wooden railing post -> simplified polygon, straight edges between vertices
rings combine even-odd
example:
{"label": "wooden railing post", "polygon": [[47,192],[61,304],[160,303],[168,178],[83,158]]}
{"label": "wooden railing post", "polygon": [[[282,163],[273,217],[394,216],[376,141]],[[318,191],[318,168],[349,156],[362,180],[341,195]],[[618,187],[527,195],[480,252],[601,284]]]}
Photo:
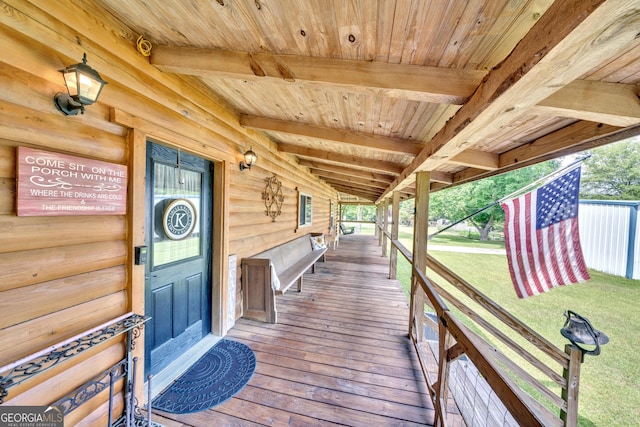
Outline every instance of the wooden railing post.
{"label": "wooden railing post", "polygon": [[583,359],[582,351],[572,344],[565,344],[565,352],[570,356],[568,367],[563,369],[563,376],[566,381],[566,387],[562,389],[562,398],[566,403],[566,411],[561,409],[560,418],[564,421],[564,426],[573,427],[577,426],[578,416],[578,402],[580,375],[581,364]]}
{"label": "wooden railing post", "polygon": [[446,412],[448,395],[449,383],[450,363],[448,351],[454,341],[446,326],[444,316],[438,322],[439,341],[438,378],[435,387],[435,410],[434,425],[437,427],[446,426],[447,410]]}

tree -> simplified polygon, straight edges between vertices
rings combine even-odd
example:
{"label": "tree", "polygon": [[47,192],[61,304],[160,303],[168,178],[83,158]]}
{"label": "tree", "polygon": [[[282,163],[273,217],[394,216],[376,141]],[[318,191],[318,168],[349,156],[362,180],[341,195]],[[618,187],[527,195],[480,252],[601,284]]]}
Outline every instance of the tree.
{"label": "tree", "polygon": [[376,215],[376,207],[373,205],[363,205],[347,204],[342,206],[342,221],[375,221]]}
{"label": "tree", "polygon": [[547,175],[557,168],[559,162],[553,160],[469,183],[431,194],[429,208],[430,220],[447,219],[453,223],[478,210],[494,203],[491,207],[475,215],[469,220],[478,231],[480,235],[480,240],[487,240],[489,233],[496,222],[504,221],[504,212],[497,201],[521,189],[527,185]]}
{"label": "tree", "polygon": [[591,157],[585,160],[582,175],[580,196],[584,199],[629,200],[640,200],[640,137],[607,145],[590,151]]}

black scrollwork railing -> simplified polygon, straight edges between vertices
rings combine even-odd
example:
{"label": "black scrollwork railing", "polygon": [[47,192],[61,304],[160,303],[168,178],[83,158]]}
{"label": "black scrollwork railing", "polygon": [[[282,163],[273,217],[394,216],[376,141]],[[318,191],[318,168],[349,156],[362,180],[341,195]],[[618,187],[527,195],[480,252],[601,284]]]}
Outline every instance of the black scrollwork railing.
{"label": "black scrollwork railing", "polygon": [[128,359],[123,359],[112,367],[93,378],[84,384],[73,392],[52,404],[51,406],[58,407],[62,410],[63,415],[66,415],[84,403],[108,388],[112,377],[116,380],[127,377],[128,371]]}
{"label": "black scrollwork railing", "polygon": [[9,389],[29,379],[104,342],[131,331],[129,347],[133,348],[136,339],[140,334],[140,330],[149,317],[129,313],[39,352],[0,368],[0,395],[0,404],[4,403],[4,399],[8,394]]}

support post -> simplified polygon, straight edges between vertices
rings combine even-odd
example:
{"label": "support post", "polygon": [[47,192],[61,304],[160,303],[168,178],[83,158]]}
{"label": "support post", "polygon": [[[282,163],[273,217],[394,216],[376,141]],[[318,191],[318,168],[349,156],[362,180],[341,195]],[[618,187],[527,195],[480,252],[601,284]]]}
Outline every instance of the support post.
{"label": "support post", "polygon": [[566,403],[567,407],[566,411],[561,409],[560,417],[563,421],[565,427],[576,427],[578,420],[578,402],[580,375],[581,364],[583,359],[582,351],[572,344],[565,344],[565,352],[570,356],[568,368],[563,369],[563,376],[566,381],[566,387],[562,389],[562,398]]}
{"label": "support post", "polygon": [[388,231],[388,214],[389,200],[385,199],[383,206],[383,219],[382,242],[382,255],[384,258],[387,254],[388,239],[386,234]]}
{"label": "support post", "polygon": [[382,229],[384,227],[383,216],[384,203],[382,203],[377,205],[377,215],[379,228],[378,233],[378,245],[382,245],[383,234]]}
{"label": "support post", "polygon": [[[146,220],[145,183],[147,154],[146,150],[147,142],[147,134],[135,128],[130,130],[128,137],[129,155],[129,161],[128,216],[129,220],[128,227],[128,235],[129,257],[127,262],[128,284],[128,311],[145,314],[144,300],[145,296],[145,275],[147,266],[135,264],[133,257],[135,247],[145,245],[145,224]],[[135,382],[136,388],[130,392],[135,396],[140,396],[140,400],[144,401],[144,381],[143,370],[139,370]],[[130,349],[130,358],[137,357],[144,361],[144,329],[140,329],[140,345]]]}
{"label": "support post", "polygon": [[[417,172],[416,179],[415,214],[414,225],[413,248],[413,267],[418,270],[426,273],[427,246],[428,234],[428,216],[430,185],[430,172]],[[412,278],[410,312],[410,320],[409,333],[411,337],[414,332],[417,342],[423,341],[424,333],[424,310],[425,298],[424,293],[418,284],[416,277],[412,271]]]}
{"label": "support post", "polygon": [[[392,205],[392,223],[391,232],[392,240],[397,240],[399,233],[399,213],[400,193],[397,191],[393,192]],[[390,265],[389,278],[393,280],[397,279],[397,250],[396,246],[392,244],[390,250]]]}

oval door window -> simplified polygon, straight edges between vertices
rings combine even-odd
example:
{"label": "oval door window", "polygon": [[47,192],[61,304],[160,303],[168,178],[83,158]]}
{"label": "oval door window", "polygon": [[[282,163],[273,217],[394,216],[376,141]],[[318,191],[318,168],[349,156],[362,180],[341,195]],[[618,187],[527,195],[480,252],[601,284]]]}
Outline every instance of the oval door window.
{"label": "oval door window", "polygon": [[163,215],[163,228],[166,235],[173,240],[180,240],[189,236],[194,230],[196,222],[196,210],[192,203],[187,199],[174,199],[165,207]]}

